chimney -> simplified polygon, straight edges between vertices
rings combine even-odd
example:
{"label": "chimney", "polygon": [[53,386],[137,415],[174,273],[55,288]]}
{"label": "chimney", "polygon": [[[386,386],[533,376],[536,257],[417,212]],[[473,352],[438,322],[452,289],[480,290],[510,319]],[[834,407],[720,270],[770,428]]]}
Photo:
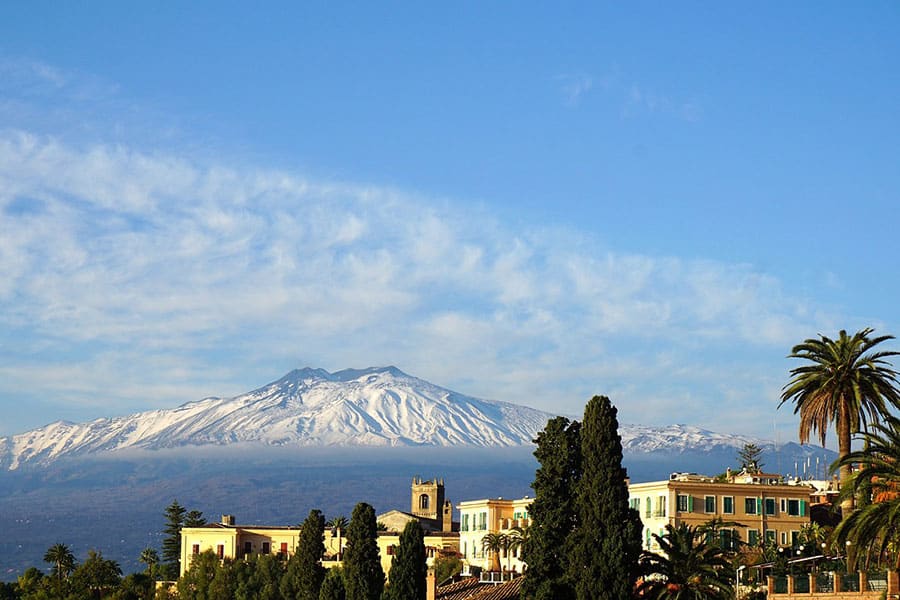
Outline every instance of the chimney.
{"label": "chimney", "polygon": [[230,526],[234,526],[235,524],[235,519],[234,515],[228,515],[226,514],[221,516],[221,524],[223,525]]}
{"label": "chimney", "polygon": [[436,587],[435,572],[433,568],[429,568],[427,572],[426,579],[426,600],[436,600]]}

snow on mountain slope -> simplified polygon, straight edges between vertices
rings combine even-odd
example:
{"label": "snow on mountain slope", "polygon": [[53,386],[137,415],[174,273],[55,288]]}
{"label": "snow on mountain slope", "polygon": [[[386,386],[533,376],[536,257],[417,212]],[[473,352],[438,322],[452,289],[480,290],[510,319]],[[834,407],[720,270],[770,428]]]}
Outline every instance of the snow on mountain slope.
{"label": "snow on mountain slope", "polygon": [[[60,458],[92,455],[132,449],[150,450],[245,443],[269,446],[331,447],[375,446],[386,447],[435,446],[506,447],[528,445],[553,415],[527,407],[465,396],[406,374],[394,367],[336,371],[308,368],[292,371],[277,381],[235,398],[208,398],[171,408],[77,424],[60,421],[22,434],[0,438],[0,468],[14,470],[24,465],[47,465]],[[658,427],[623,425],[619,426],[625,455],[708,453],[738,449],[751,442],[765,448],[772,443],[745,437],[717,433],[685,425]]]}
{"label": "snow on mountain slope", "polygon": [[247,442],[269,445],[328,446],[458,446],[515,446],[529,443],[552,415],[526,407],[467,397],[406,374],[393,367],[329,372],[319,369],[296,370],[269,385],[231,399],[208,398],[168,410],[158,410],[78,424],[59,422],[25,433],[0,439],[0,466],[13,470],[26,463],[46,464],[58,458],[134,448],[152,450],[185,446],[219,445]]}

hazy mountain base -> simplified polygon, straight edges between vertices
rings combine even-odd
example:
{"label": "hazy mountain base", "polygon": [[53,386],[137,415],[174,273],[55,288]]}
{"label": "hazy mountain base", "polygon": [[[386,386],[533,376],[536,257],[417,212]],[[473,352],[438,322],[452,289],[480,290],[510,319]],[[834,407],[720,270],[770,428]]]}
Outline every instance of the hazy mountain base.
{"label": "hazy mountain base", "polygon": [[[327,448],[277,449],[252,446],[224,447],[166,451],[117,453],[104,458],[65,460],[42,469],[25,469],[0,474],[0,580],[13,580],[29,566],[47,567],[41,557],[53,543],[66,543],[81,561],[92,548],[119,562],[126,573],[144,568],[136,559],[144,547],[160,548],[164,508],[175,499],[188,508],[201,510],[209,521],[217,521],[222,513],[235,514],[238,524],[298,525],[312,508],[319,508],[328,516],[349,515],[357,501],[370,502],[378,513],[393,509],[409,510],[409,485],[413,476],[444,478],[448,500],[455,502],[486,497],[522,497],[532,493],[530,486],[536,467],[531,446],[504,448]],[[710,452],[660,452],[625,455],[625,465],[633,482],[666,479],[673,470],[716,474],[735,464],[734,449],[716,449]],[[812,449],[791,444],[781,449],[779,456],[763,455],[767,467],[799,464]]]}

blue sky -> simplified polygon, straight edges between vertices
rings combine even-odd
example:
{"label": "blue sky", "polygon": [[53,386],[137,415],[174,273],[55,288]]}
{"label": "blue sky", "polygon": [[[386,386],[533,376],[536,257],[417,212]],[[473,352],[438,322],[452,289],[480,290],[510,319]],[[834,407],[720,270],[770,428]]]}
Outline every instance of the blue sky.
{"label": "blue sky", "polygon": [[880,333],[900,333],[896,267],[900,168],[900,6],[893,2],[843,3],[565,3],[351,4],[323,3],[63,3],[28,2],[0,5],[0,407],[0,436],[62,419],[78,421],[242,393],[302,365],[336,369],[388,364],[463,393],[577,415],[591,394],[609,394],[624,421],[649,425],[683,422],[726,432],[795,439],[796,418],[775,406],[792,364],[785,357],[793,344],[809,337],[872,326]]}

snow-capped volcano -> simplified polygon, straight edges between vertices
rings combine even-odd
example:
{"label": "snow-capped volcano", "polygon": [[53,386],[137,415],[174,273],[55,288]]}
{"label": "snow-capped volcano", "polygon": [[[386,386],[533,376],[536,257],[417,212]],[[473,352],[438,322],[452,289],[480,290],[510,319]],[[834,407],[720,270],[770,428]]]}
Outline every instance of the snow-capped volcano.
{"label": "snow-capped volcano", "polygon": [[[554,415],[514,404],[480,399],[460,394],[406,374],[394,367],[329,371],[307,368],[292,371],[280,379],[251,392],[231,398],[212,397],[179,406],[79,424],[60,421],[32,431],[0,439],[0,469],[15,470],[24,465],[47,465],[60,458],[105,455],[130,450],[148,450],[244,444],[272,447],[503,447],[528,446]],[[722,434],[686,425],[655,427],[619,424],[625,458],[670,456],[684,462],[686,455],[709,457],[715,454],[732,457],[745,443],[754,443],[767,450],[775,450],[770,442],[736,435]],[[792,453],[784,465],[795,461]]]}
{"label": "snow-capped volcano", "polygon": [[526,407],[465,396],[411,376],[394,367],[336,371],[308,368],[292,371],[279,380],[251,392],[228,399],[213,397],[185,404],[174,409],[159,410],[77,424],[60,421],[26,433],[0,439],[0,468],[15,469],[26,463],[48,463],[58,458],[129,449],[154,450],[186,446],[222,445],[243,442],[277,446],[515,446],[529,443],[553,415]]}

